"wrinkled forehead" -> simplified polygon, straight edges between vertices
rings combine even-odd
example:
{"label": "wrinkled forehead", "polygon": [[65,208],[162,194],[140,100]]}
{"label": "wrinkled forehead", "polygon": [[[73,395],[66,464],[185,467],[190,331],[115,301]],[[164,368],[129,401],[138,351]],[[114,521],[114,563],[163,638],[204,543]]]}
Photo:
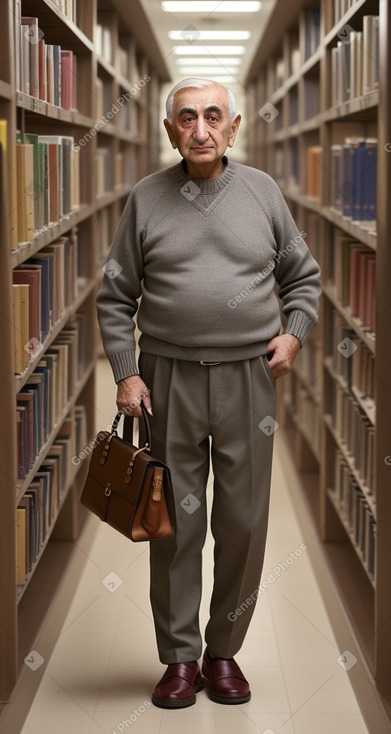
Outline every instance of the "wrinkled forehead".
{"label": "wrinkled forehead", "polygon": [[222,86],[216,85],[201,88],[191,87],[187,87],[179,90],[175,93],[173,103],[173,113],[176,114],[183,108],[190,108],[200,110],[211,107],[219,107],[223,112],[228,114],[229,108],[228,92]]}

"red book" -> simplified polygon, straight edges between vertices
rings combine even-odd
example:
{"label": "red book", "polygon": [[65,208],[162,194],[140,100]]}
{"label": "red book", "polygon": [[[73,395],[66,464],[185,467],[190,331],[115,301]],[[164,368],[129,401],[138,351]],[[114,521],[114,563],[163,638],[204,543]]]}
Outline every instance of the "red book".
{"label": "red book", "polygon": [[375,307],[376,305],[376,259],[374,254],[367,264],[366,285],[363,325],[368,328],[374,333],[376,329],[375,321],[376,311]]}
{"label": "red book", "polygon": [[39,70],[39,98],[42,100],[47,101],[47,66],[46,61],[45,42],[43,38],[39,40],[38,48]]}
{"label": "red book", "polygon": [[66,50],[61,50],[61,105],[63,108],[68,110],[75,109],[74,104],[74,56],[72,51]]}
{"label": "red book", "polygon": [[369,285],[368,280],[368,272],[369,264],[373,261],[375,257],[374,253],[367,250],[365,253],[361,253],[359,257],[359,282],[358,305],[358,309],[356,314],[364,326],[366,324],[366,302]]}
{"label": "red book", "polygon": [[359,308],[360,287],[359,278],[359,269],[360,255],[371,252],[368,248],[359,246],[352,246],[350,253],[350,268],[349,291],[349,305],[353,315],[357,315]]}

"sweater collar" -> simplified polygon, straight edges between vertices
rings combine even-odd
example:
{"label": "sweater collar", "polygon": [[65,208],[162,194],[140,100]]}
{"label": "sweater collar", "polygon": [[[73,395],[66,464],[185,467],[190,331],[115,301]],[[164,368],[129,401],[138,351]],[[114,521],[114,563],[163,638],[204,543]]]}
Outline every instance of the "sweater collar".
{"label": "sweater collar", "polygon": [[232,162],[225,156],[223,156],[222,160],[225,166],[224,171],[219,176],[209,179],[192,179],[188,176],[186,162],[184,159],[179,163],[172,167],[172,173],[174,177],[181,186],[190,180],[194,182],[199,188],[201,194],[209,194],[216,193],[224,189],[227,184],[229,184],[235,175],[235,168]]}

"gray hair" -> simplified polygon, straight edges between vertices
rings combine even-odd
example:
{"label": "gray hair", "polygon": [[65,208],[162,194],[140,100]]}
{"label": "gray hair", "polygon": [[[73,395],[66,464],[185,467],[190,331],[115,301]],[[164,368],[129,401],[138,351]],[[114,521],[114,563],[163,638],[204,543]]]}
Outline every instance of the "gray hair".
{"label": "gray hair", "polygon": [[166,116],[169,121],[172,122],[172,113],[175,93],[180,90],[186,88],[202,88],[217,85],[226,90],[228,98],[229,115],[231,119],[236,116],[236,103],[234,95],[230,89],[224,85],[214,80],[200,77],[194,77],[185,79],[175,85],[169,93],[166,102]]}

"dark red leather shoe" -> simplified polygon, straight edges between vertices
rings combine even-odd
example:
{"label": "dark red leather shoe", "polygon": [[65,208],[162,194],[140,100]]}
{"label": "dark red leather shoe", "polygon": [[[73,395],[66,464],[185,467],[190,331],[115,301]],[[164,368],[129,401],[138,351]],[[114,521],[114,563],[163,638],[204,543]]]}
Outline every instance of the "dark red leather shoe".
{"label": "dark red leather shoe", "polygon": [[152,696],[152,701],[156,706],[164,708],[180,708],[193,705],[196,701],[196,693],[202,689],[204,685],[198,663],[192,662],[169,664],[163,676],[156,686]]}
{"label": "dark red leather shoe", "polygon": [[225,704],[240,704],[250,701],[251,695],[248,682],[234,659],[212,658],[206,648],[204,655],[202,666],[202,673],[208,684],[208,694],[210,699],[215,702]]}

